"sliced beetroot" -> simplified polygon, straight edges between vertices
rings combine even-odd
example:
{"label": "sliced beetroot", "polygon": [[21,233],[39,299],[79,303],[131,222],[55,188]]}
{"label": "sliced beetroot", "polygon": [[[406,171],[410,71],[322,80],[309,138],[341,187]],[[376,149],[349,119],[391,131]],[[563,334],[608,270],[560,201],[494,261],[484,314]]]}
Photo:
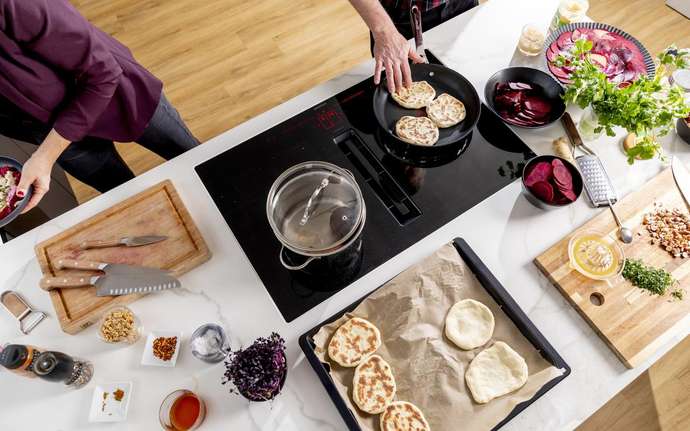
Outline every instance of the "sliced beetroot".
{"label": "sliced beetroot", "polygon": [[572,189],[566,190],[561,189],[560,191],[564,197],[568,199],[570,202],[574,202],[577,198],[577,196]]}
{"label": "sliced beetroot", "polygon": [[593,63],[599,67],[602,71],[606,69],[608,62],[607,58],[603,55],[599,54],[590,54],[590,58]]}
{"label": "sliced beetroot", "polygon": [[552,167],[550,163],[543,161],[535,164],[527,174],[525,178],[525,186],[531,186],[535,183],[541,181],[549,181],[552,175]]}
{"label": "sliced beetroot", "polygon": [[553,52],[549,47],[546,52],[546,57],[549,63],[550,62],[554,62],[560,54],[560,52]]}
{"label": "sliced beetroot", "polygon": [[558,46],[561,50],[563,50],[567,49],[574,44],[573,40],[571,39],[572,33],[573,32],[567,31],[559,35],[559,36],[556,41]]}
{"label": "sliced beetroot", "polygon": [[546,202],[551,203],[554,201],[554,190],[550,183],[543,181],[539,181],[534,183],[530,188],[534,195]]}
{"label": "sliced beetroot", "polygon": [[530,112],[532,116],[537,118],[542,117],[548,116],[552,109],[551,103],[543,97],[529,96],[525,98],[524,103],[523,104],[526,110]]}
{"label": "sliced beetroot", "polygon": [[601,29],[593,29],[592,32],[593,37],[594,36],[595,40],[607,40],[611,41],[615,39],[609,31]]}
{"label": "sliced beetroot", "polygon": [[578,40],[582,37],[582,33],[580,29],[576,29],[572,32],[571,36],[571,40],[572,42],[576,42]]}
{"label": "sliced beetroot", "polygon": [[563,67],[556,66],[556,65],[552,63],[548,63],[548,67],[551,72],[554,76],[560,80],[569,79],[570,79],[570,74],[566,71],[565,71]]}
{"label": "sliced beetroot", "polygon": [[532,90],[533,88],[530,84],[519,82],[508,82],[508,87],[513,90]]}

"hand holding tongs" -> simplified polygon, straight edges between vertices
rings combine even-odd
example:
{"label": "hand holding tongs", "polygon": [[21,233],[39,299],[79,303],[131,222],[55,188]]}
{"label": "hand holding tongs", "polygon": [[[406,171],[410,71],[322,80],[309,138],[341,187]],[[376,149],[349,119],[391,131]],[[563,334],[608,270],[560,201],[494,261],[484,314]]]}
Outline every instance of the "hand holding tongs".
{"label": "hand holding tongs", "polygon": [[424,63],[428,64],[428,60],[426,56],[424,47],[423,42],[423,36],[421,11],[417,5],[413,5],[410,9],[410,22],[415,42],[416,49],[415,50],[418,55],[423,59]]}

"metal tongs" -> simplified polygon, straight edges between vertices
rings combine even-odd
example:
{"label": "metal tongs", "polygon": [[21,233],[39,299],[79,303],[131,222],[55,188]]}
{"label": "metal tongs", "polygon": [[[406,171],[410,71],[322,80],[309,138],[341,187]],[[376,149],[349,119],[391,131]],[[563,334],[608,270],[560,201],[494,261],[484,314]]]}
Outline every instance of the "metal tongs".
{"label": "metal tongs", "polygon": [[420,9],[417,5],[413,5],[410,9],[410,22],[415,42],[416,49],[415,50],[418,55],[423,59],[424,63],[428,64],[428,60],[426,56],[423,41],[422,18]]}
{"label": "metal tongs", "polygon": [[593,156],[598,157],[595,152],[588,147],[583,141],[569,113],[565,112],[561,118],[561,121],[570,140],[572,144],[571,149],[571,153],[574,161],[576,157],[575,154],[575,150],[578,149],[584,153]]}

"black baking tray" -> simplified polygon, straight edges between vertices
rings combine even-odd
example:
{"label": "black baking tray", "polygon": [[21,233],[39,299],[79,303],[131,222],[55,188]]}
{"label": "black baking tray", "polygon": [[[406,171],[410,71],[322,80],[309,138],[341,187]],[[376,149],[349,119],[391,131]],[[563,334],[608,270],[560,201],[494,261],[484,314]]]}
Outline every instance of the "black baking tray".
{"label": "black baking tray", "polygon": [[[543,385],[532,398],[516,405],[509,415],[496,425],[492,430],[497,430],[507,423],[570,374],[572,370],[569,366],[531,321],[505,289],[474,252],[464,239],[455,237],[453,244],[464,261],[477,278],[480,283],[504,312],[514,323],[521,332],[541,354],[543,358],[559,369],[565,369],[564,373]],[[330,323],[356,308],[371,292],[313,328],[300,337],[299,343],[306,357],[318,376],[345,422],[350,431],[362,431],[359,423],[339,393],[330,375],[330,365],[320,361],[316,355],[313,337],[321,327]]]}

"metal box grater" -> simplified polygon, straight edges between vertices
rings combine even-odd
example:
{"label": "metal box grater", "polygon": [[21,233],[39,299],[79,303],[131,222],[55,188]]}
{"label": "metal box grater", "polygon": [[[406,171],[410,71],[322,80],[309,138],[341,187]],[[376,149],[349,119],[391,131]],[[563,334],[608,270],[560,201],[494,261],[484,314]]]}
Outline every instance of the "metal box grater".
{"label": "metal box grater", "polygon": [[584,182],[584,188],[587,195],[592,204],[596,207],[609,206],[609,199],[611,204],[617,202],[617,196],[615,189],[598,156],[589,154],[576,157],[576,162],[582,174]]}

